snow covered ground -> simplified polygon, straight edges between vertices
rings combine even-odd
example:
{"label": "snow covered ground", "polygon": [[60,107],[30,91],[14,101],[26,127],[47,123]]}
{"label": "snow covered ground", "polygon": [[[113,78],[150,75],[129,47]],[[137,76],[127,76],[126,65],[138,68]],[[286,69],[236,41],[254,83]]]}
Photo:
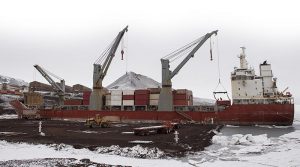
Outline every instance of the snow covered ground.
{"label": "snow covered ground", "polygon": [[[169,159],[168,160],[164,159],[142,159],[132,158],[114,155],[105,154],[101,154],[96,151],[91,151],[87,149],[74,149],[73,147],[66,145],[61,145],[61,147],[56,146],[36,145],[29,144],[23,143],[14,144],[4,141],[0,141],[0,161],[17,160],[31,159],[50,158],[71,158],[82,159],[87,158],[94,162],[109,164],[113,165],[142,166],[147,166],[151,167],[156,166],[181,166],[179,167],[190,166],[187,163],[180,161]],[[144,150],[139,147],[135,147],[135,151],[139,152],[139,149]],[[100,149],[101,153],[104,150]]]}
{"label": "snow covered ground", "polygon": [[0,115],[0,119],[16,119],[19,117],[15,114],[3,114],[5,115]]}
{"label": "snow covered ground", "polygon": [[[154,159],[131,158],[136,154],[148,154],[154,150],[144,148],[137,146],[133,148],[122,149],[111,149],[117,151],[123,150],[119,155],[115,155],[105,152],[106,148],[101,148],[97,151],[91,151],[87,149],[74,149],[73,147],[66,145],[35,145],[23,143],[11,143],[4,141],[0,141],[0,161],[33,159],[48,158],[75,158],[79,160],[82,159],[87,158],[94,162],[115,165],[146,166],[171,166],[175,167],[194,166],[241,166],[251,167],[254,166],[300,166],[300,161],[299,157],[300,153],[300,106],[296,106],[295,119],[294,124],[288,127],[274,126],[241,127],[235,126],[228,126],[223,129],[220,134],[216,135],[212,140],[213,144],[208,147],[204,151],[193,153],[186,157],[177,159],[173,158],[161,159],[154,157]],[[131,152],[127,155],[133,155],[125,158],[123,154],[127,150]]]}

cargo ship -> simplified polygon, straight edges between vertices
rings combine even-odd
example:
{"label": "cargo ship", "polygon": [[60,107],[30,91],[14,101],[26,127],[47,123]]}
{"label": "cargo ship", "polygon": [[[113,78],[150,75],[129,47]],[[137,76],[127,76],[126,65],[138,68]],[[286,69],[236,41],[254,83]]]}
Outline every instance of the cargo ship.
{"label": "cargo ship", "polygon": [[40,109],[39,114],[44,118],[54,118],[58,119],[73,118],[81,118],[85,119],[93,116],[97,114],[104,116],[118,116],[123,120],[149,120],[153,121],[168,120],[181,120],[194,121],[202,123],[217,124],[244,125],[292,125],[294,116],[294,104],[292,95],[288,92],[278,92],[276,85],[276,80],[273,76],[270,63],[265,62],[259,65],[260,75],[256,75],[254,69],[248,67],[245,57],[244,49],[240,56],[240,67],[235,69],[231,74],[232,96],[232,100],[216,99],[215,105],[193,105],[193,96],[191,91],[184,89],[173,90],[173,94],[174,110],[170,111],[158,111],[158,105],[160,88],[155,88],[131,90],[112,90],[105,95],[104,109],[100,111],[94,110],[88,110],[88,101],[90,93],[84,93],[83,98],[84,105],[66,105],[60,109]]}
{"label": "cargo ship", "polygon": [[[60,108],[40,109],[38,112],[41,118],[48,118],[63,119],[67,118],[84,119],[95,116],[97,113],[101,116],[118,116],[123,120],[152,121],[177,120],[214,124],[249,125],[292,125],[294,117],[294,100],[291,93],[284,91],[278,91],[276,83],[277,79],[273,77],[271,65],[265,61],[259,65],[259,75],[256,75],[254,69],[248,66],[244,47],[242,47],[242,51],[239,56],[240,66],[235,68],[231,75],[232,98],[224,99],[216,97],[219,94],[227,94],[226,91],[213,92],[215,96],[215,103],[211,105],[202,104],[202,105],[193,104],[193,92],[186,89],[173,90],[171,80],[202,45],[208,39],[214,34],[217,34],[217,30],[209,33],[177,51],[167,57],[174,58],[179,53],[186,52],[182,49],[193,49],[188,55],[177,67],[174,71],[169,70],[170,59],[161,59],[162,65],[162,82],[161,87],[144,89],[128,90],[108,90],[102,87],[102,82],[119,44],[128,27],[126,27],[117,36],[111,46],[94,64],[93,91],[83,93],[83,99],[81,103],[74,103],[66,100]],[[61,88],[56,84],[51,85],[56,87],[59,92],[60,100],[63,100],[63,96],[64,80]],[[24,106],[16,104],[12,104],[17,110],[22,111],[27,110]],[[47,76],[46,72],[41,74]],[[122,49],[122,58],[124,53]]]}

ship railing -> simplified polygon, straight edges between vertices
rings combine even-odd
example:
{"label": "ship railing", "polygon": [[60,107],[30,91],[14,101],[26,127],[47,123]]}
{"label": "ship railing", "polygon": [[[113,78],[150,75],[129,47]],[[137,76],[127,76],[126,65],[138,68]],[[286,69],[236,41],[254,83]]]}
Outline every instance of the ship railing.
{"label": "ship railing", "polygon": [[273,98],[269,99],[233,99],[233,104],[293,104],[294,102],[293,98]]}
{"label": "ship railing", "polygon": [[63,106],[62,106],[61,110],[88,110],[88,105],[65,105]]}

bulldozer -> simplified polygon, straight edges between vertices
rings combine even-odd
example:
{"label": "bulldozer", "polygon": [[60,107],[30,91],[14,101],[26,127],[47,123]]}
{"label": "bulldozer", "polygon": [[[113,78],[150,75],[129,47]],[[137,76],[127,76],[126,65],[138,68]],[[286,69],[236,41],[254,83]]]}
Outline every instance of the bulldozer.
{"label": "bulldozer", "polygon": [[96,114],[95,117],[87,119],[85,124],[86,126],[91,128],[96,127],[106,128],[111,127],[111,124],[115,122],[120,122],[120,118],[117,116],[104,116],[102,117],[98,114]]}

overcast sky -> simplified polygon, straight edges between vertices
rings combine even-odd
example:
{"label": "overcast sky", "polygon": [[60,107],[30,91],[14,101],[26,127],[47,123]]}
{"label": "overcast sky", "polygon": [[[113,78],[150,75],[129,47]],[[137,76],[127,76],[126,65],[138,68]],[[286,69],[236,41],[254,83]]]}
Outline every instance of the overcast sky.
{"label": "overcast sky", "polygon": [[[300,57],[300,3],[296,1],[252,0],[247,1],[231,0],[224,1],[174,0],[154,0],[144,1],[140,0],[80,1],[71,0],[67,1],[59,0],[43,1],[37,0],[15,1],[0,1],[0,74],[22,79],[28,82],[35,80],[46,82],[42,76],[34,69],[33,65],[38,64],[55,74],[65,79],[67,85],[72,85],[78,83],[92,87],[93,62],[99,57],[101,53],[112,41],[120,30],[129,24],[129,29],[124,41],[126,48],[123,62],[119,50],[116,55],[104,81],[104,86],[109,84],[128,71],[133,71],[150,77],[161,82],[161,67],[160,58],[180,47],[214,30],[219,29],[218,40],[219,47],[213,46],[214,53],[219,52],[222,83],[229,92],[231,91],[230,74],[239,63],[237,56],[240,52],[240,46],[245,46],[248,61],[251,66],[255,68],[258,75],[258,65],[265,60],[272,64],[273,73],[278,79],[278,87],[282,90],[288,86],[290,91],[296,98],[296,104],[300,99],[299,67]],[[209,43],[207,42],[186,65],[173,80],[173,88],[187,88],[193,90],[195,96],[209,98],[213,98],[212,94],[218,82],[217,54],[214,54],[214,61],[209,61]],[[213,38],[215,45],[218,38]],[[171,65],[173,70],[176,63]]]}

